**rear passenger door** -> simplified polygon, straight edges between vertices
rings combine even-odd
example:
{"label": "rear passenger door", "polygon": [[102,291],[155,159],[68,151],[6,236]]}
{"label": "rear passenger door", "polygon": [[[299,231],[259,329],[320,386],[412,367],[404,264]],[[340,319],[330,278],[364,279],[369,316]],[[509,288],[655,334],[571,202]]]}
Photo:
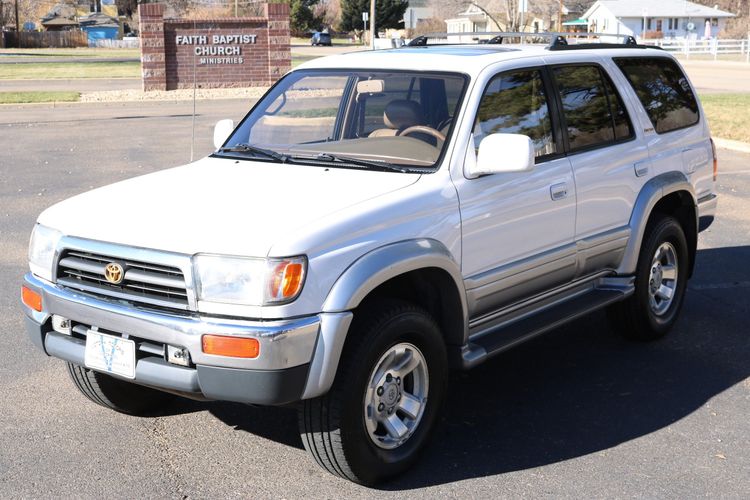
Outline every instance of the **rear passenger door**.
{"label": "rear passenger door", "polygon": [[637,135],[626,102],[616,88],[608,71],[600,63],[588,61],[550,66],[558,96],[565,147],[573,169],[577,198],[575,237],[578,249],[578,277],[604,269],[614,269],[619,265],[629,234],[627,227],[635,200],[644,182],[642,172],[648,170],[648,150],[644,140]]}

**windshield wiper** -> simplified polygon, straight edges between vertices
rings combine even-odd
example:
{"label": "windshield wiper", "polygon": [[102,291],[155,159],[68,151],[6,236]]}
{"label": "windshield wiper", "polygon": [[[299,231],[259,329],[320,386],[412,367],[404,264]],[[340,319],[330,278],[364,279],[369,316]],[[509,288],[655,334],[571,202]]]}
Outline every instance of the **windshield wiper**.
{"label": "windshield wiper", "polygon": [[245,143],[241,143],[228,147],[220,148],[218,152],[244,152],[248,153],[259,154],[268,158],[274,159],[282,163],[288,162],[291,159],[287,156],[272,150]]}
{"label": "windshield wiper", "polygon": [[320,153],[314,157],[317,160],[328,161],[338,163],[347,164],[371,168],[382,169],[404,173],[412,172],[412,170],[396,165],[384,162],[366,160],[342,155],[327,153]]}

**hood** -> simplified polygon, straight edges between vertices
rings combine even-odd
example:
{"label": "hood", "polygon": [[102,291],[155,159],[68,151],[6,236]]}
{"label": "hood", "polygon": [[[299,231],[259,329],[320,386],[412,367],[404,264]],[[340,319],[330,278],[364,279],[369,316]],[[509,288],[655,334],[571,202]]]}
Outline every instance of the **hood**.
{"label": "hood", "polygon": [[220,158],[206,158],[195,163],[138,177],[90,191],[61,202],[47,209],[39,218],[40,223],[60,231],[66,235],[120,244],[189,254],[204,253],[250,256],[266,256],[275,241],[326,216],[356,204],[410,185],[419,180],[419,175],[398,173],[233,160]]}

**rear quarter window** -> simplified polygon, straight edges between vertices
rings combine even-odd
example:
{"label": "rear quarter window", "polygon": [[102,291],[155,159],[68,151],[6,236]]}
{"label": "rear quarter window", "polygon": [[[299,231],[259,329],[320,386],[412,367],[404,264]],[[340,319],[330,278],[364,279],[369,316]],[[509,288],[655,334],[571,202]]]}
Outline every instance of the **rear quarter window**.
{"label": "rear quarter window", "polygon": [[671,59],[660,57],[636,57],[632,58],[614,58],[615,62],[630,83],[647,113],[657,133],[661,134],[694,125],[699,121],[698,105],[687,78],[677,64]]}

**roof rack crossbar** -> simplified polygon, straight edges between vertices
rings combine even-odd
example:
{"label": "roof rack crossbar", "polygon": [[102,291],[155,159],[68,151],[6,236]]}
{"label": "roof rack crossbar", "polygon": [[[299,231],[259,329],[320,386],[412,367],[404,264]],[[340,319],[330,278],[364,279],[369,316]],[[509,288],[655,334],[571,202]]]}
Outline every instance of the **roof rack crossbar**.
{"label": "roof rack crossbar", "polygon": [[[429,33],[416,37],[405,46],[422,47],[429,46],[429,39],[447,39],[451,37],[471,37],[479,43],[498,45],[508,38],[537,38],[550,39],[546,49],[553,50],[573,50],[599,48],[646,48],[651,46],[639,45],[633,35],[602,33],[545,32],[457,32],[451,33]],[[609,43],[605,42],[591,43],[578,43],[572,44],[568,42],[568,38],[590,38],[592,37],[599,38],[604,37],[624,39],[621,43]],[[492,38],[480,41],[479,36],[491,36]],[[443,43],[434,45],[447,45]],[[447,43],[453,45],[455,43]]]}

